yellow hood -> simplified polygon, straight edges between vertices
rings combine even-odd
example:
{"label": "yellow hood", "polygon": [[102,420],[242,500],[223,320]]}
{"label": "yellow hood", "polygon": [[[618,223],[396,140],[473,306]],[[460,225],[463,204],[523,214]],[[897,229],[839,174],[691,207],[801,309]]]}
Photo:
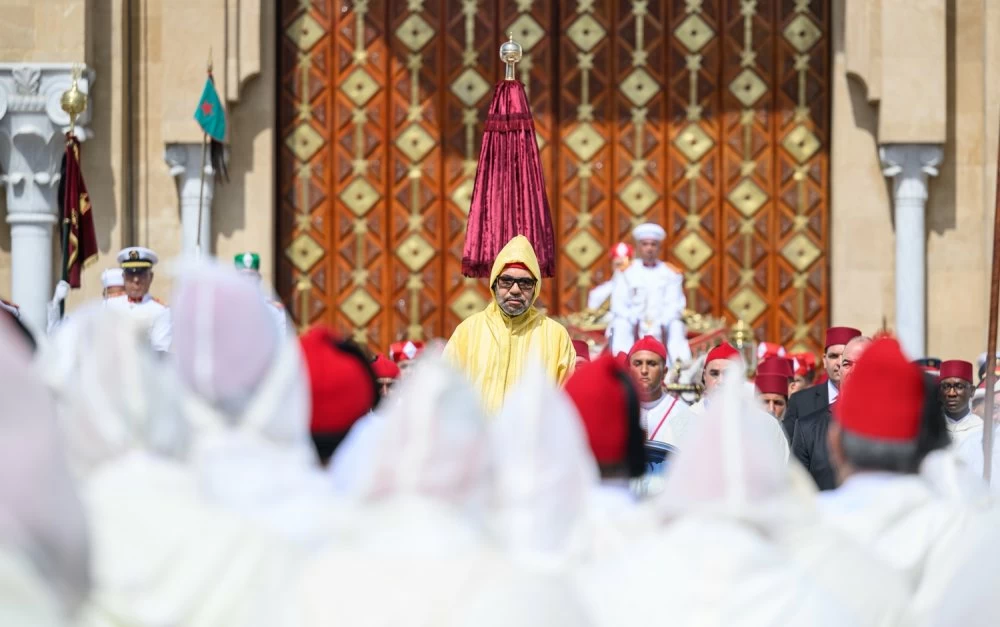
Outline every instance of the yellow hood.
{"label": "yellow hood", "polygon": [[537,281],[532,297],[531,305],[533,305],[541,290],[542,282],[540,269],[536,255],[529,240],[522,235],[518,235],[509,241],[499,253],[492,267],[489,284],[491,289],[504,268],[510,263],[521,263],[525,265]]}

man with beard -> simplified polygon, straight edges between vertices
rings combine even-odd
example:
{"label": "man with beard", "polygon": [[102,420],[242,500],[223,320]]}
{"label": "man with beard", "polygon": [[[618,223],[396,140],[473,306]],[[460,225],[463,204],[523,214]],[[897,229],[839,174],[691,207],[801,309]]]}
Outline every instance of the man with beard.
{"label": "man with beard", "polygon": [[[792,452],[799,461],[810,473],[820,490],[833,490],[836,486],[836,470],[831,461],[830,453],[827,446],[827,437],[831,416],[831,408],[835,401],[809,414],[802,416],[795,426],[792,441]],[[845,385],[855,365],[872,342],[871,338],[858,335],[847,342],[840,357],[841,364],[835,371],[840,385]],[[786,408],[785,418],[787,422],[788,411]]]}
{"label": "man with beard", "polygon": [[847,343],[853,338],[862,335],[858,329],[847,327],[830,327],[827,331],[823,359],[823,364],[828,378],[825,385],[815,385],[795,393],[790,397],[783,422],[783,426],[789,439],[793,437],[795,425],[799,417],[817,413],[826,408],[837,399],[841,379],[840,364],[841,356]]}
{"label": "man with beard", "polygon": [[519,235],[510,240],[500,252],[492,267],[490,285],[494,298],[484,310],[471,316],[458,325],[447,344],[443,354],[466,374],[479,393],[486,410],[493,415],[501,409],[508,391],[518,380],[530,355],[536,354],[551,380],[561,385],[573,370],[576,356],[570,336],[564,327],[535,308],[534,304],[541,289],[541,274],[536,255],[528,239]]}

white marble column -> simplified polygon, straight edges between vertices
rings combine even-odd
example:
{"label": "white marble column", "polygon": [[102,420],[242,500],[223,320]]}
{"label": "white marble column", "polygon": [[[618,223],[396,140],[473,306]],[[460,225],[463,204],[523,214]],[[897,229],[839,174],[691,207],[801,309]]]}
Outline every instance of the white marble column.
{"label": "white marble column", "polygon": [[[35,330],[44,333],[46,326],[46,303],[51,297],[55,275],[53,267],[53,235],[58,232],[58,188],[61,157],[65,148],[64,136],[69,129],[69,116],[61,109],[60,98],[71,87],[73,65],[48,63],[26,64],[0,63],[0,183],[6,187],[7,213],[5,218],[11,229],[12,277],[10,299],[20,307],[23,320]],[[90,118],[90,107],[77,122],[75,134],[82,142],[89,134],[86,127]],[[84,69],[77,87],[87,95],[94,72]]]}
{"label": "white marble column", "polygon": [[[203,147],[201,143],[174,143],[167,145],[164,155],[165,160],[170,168],[171,175],[177,178],[182,228],[182,252],[184,256],[193,256],[197,254],[199,229],[201,234],[201,254],[210,255],[212,246],[211,231],[211,208],[214,191],[214,171],[206,151],[203,164]],[[200,225],[199,222],[199,201],[202,207]],[[204,167],[204,182],[202,182],[202,167]]]}
{"label": "white marble column", "polygon": [[884,175],[892,178],[895,225],[895,287],[896,331],[903,348],[912,359],[926,356],[926,207],[929,177],[937,175],[943,153],[941,145],[925,144],[887,144],[879,148]]}

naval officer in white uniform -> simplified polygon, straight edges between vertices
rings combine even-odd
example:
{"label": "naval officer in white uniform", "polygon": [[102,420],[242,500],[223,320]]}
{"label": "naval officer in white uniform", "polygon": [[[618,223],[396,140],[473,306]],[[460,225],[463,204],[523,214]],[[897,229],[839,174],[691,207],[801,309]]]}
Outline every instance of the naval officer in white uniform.
{"label": "naval officer in white uniform", "polygon": [[168,351],[171,343],[171,321],[169,308],[158,300],[148,294],[154,276],[152,268],[158,261],[157,255],[150,249],[143,247],[128,247],[119,252],[117,260],[124,273],[125,279],[124,283],[127,302],[123,304],[128,313],[142,323],[148,330],[152,347],[158,351]]}

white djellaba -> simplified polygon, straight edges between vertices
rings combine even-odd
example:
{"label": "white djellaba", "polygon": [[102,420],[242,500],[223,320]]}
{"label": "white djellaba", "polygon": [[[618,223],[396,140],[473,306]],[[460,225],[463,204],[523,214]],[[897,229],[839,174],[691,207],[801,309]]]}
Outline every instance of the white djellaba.
{"label": "white djellaba", "polygon": [[342,514],[329,482],[321,471],[309,431],[310,405],[307,369],[297,339],[278,330],[261,291],[231,267],[208,261],[189,261],[179,267],[173,298],[173,357],[181,383],[181,410],[194,431],[190,462],[206,500],[279,533],[310,555],[334,538]]}
{"label": "white djellaba", "polygon": [[734,363],[710,408],[685,442],[668,472],[664,488],[653,504],[661,526],[615,557],[595,562],[580,570],[576,577],[581,594],[599,625],[652,624],[667,619],[676,624],[762,626],[799,624],[820,625],[895,625],[906,603],[905,588],[896,575],[850,542],[820,525],[813,508],[815,490],[804,470],[795,463],[786,464],[781,449],[771,435],[771,428],[744,384],[743,366]]}
{"label": "white djellaba", "polygon": [[91,531],[93,588],[77,622],[80,627],[145,627],[151,625],[180,625],[198,627],[235,624],[253,626],[288,625],[285,586],[295,570],[286,542],[206,502],[187,463],[191,433],[176,404],[178,384],[169,365],[155,355],[144,329],[129,316],[98,304],[85,307],[57,331],[37,362],[58,400],[61,431],[80,485]]}
{"label": "white djellaba", "polygon": [[57,431],[54,406],[49,393],[30,366],[32,355],[6,319],[0,318],[0,478],[0,624],[51,627],[67,624],[86,596],[90,586],[87,530],[83,509],[76,494]]}
{"label": "white djellaba", "polygon": [[385,416],[387,428],[377,430],[367,448],[371,455],[356,486],[357,509],[351,530],[309,563],[299,581],[300,594],[297,604],[303,611],[303,626],[350,625],[357,627],[407,624],[424,626],[589,625],[561,578],[520,569],[492,543],[484,520],[491,477],[488,435],[480,401],[468,381],[437,354],[425,354],[398,386],[398,402],[389,406]]}

